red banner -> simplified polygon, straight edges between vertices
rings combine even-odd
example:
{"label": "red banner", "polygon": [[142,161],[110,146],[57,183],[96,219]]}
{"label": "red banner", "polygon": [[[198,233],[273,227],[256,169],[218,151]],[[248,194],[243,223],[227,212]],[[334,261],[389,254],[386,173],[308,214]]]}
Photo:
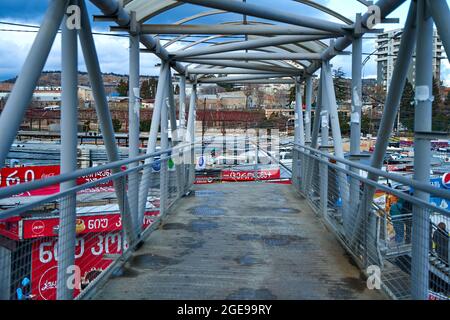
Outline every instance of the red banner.
{"label": "red banner", "polygon": [[[59,175],[60,173],[60,165],[53,165],[51,166],[34,166],[11,168],[4,168],[0,169],[0,188],[7,187],[36,180],[40,180]],[[21,194],[15,195],[15,197],[36,196],[44,196],[54,194],[59,192],[59,184],[29,191]],[[77,185],[81,185],[85,183],[95,181],[111,175],[111,170],[104,170],[93,174],[80,177],[77,180]],[[114,190],[112,181],[107,181],[109,182],[99,184],[94,187],[80,191],[80,193],[107,192],[113,192]]]}
{"label": "red banner", "polygon": [[252,170],[243,171],[227,170],[222,170],[222,181],[230,182],[245,181],[265,180],[280,179],[280,168],[274,169]]}
{"label": "red banner", "polygon": [[[104,233],[81,235],[77,240],[75,250],[75,265],[79,268],[80,282],[74,289],[74,298],[104,270],[112,263],[112,260],[104,257],[105,254],[121,254],[122,250],[122,236],[120,232],[108,233]],[[32,249],[31,293],[33,296],[33,300],[56,300],[57,275],[57,261],[58,257],[57,248],[57,238],[44,239],[33,240]]]}
{"label": "red banner", "polygon": [[2,235],[14,240],[19,240],[20,238],[20,228],[19,224],[20,224],[21,217],[14,217],[3,220],[0,221],[0,235]]}
{"label": "red banner", "polygon": [[[123,245],[126,249],[129,245],[123,240],[121,232],[121,218],[119,214],[99,214],[90,216],[82,216],[77,218],[77,239],[75,251],[75,265],[80,273],[80,288],[74,288],[74,298],[104,270],[112,263],[112,259],[104,256],[111,254],[121,254]],[[24,221],[24,238],[40,238],[34,240],[32,246],[31,294],[34,300],[56,300],[57,262],[58,256],[56,231],[59,222],[57,218],[33,219]],[[160,211],[147,211],[144,216],[142,229],[145,229],[153,223]]]}

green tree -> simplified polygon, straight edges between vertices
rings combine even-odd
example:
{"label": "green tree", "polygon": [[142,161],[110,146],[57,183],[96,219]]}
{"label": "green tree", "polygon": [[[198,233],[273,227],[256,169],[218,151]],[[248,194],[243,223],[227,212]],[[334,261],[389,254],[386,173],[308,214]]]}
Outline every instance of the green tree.
{"label": "green tree", "polygon": [[440,84],[438,80],[433,77],[433,94],[434,98],[432,106],[432,115],[433,119],[432,124],[432,130],[435,131],[446,131],[446,132],[450,131],[450,114],[449,107],[446,100],[444,103],[442,97],[440,90]]}
{"label": "green tree", "polygon": [[120,79],[119,83],[116,89],[116,90],[120,97],[121,96],[127,96],[128,94],[128,81],[124,81],[123,79]]}
{"label": "green tree", "polygon": [[112,121],[113,127],[115,132],[119,132],[122,126],[122,124],[121,120],[117,119],[113,119]]}
{"label": "green tree", "polygon": [[296,98],[296,90],[295,85],[290,88],[289,97],[289,104],[292,104],[292,102],[295,102]]}
{"label": "green tree", "polygon": [[347,113],[345,112],[338,112],[340,127],[342,136],[343,135],[349,135],[350,131],[350,120]]}
{"label": "green tree", "polygon": [[364,134],[369,134],[371,130],[371,120],[368,114],[363,114],[361,118],[361,132]]}
{"label": "green tree", "polygon": [[348,85],[347,85],[345,77],[345,73],[340,66],[338,69],[333,70],[334,86],[335,88],[336,100],[338,104],[349,99],[350,94]]}
{"label": "green tree", "polygon": [[414,129],[414,102],[415,92],[413,87],[411,83],[407,81],[404,88],[400,104],[400,110],[399,108],[400,116],[400,122],[408,131],[412,132]]}
{"label": "green tree", "polygon": [[149,120],[143,120],[141,121],[140,122],[140,131],[145,132],[149,132],[150,130],[151,125],[151,121]]}

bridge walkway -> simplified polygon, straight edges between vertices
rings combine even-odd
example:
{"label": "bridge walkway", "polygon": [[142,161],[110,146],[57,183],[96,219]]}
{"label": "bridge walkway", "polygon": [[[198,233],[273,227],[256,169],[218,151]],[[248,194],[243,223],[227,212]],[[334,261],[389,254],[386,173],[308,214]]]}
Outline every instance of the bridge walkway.
{"label": "bridge walkway", "polygon": [[170,211],[163,224],[149,236],[142,247],[136,252],[119,274],[110,279],[98,293],[95,299],[384,299],[381,293],[367,289],[365,281],[360,278],[360,273],[333,235],[290,185],[251,182],[204,185],[196,185],[191,195],[178,202]]}

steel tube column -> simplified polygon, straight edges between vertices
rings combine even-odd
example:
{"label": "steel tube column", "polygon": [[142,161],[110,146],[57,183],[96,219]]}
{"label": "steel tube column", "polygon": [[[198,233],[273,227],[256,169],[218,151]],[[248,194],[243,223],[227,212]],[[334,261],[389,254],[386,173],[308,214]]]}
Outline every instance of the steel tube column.
{"label": "steel tube column", "polygon": [[[170,68],[166,68],[166,73],[164,74],[166,86],[164,90],[165,94],[164,101],[161,106],[160,125],[160,142],[161,150],[166,150],[169,148],[168,133],[168,111],[170,103],[169,100],[170,91],[169,86],[171,86],[170,75]],[[167,161],[168,154],[162,154],[160,162],[160,215],[162,216],[165,214],[168,207],[168,159]]]}
{"label": "steel tube column", "polygon": [[310,143],[311,141],[311,115],[312,93],[313,90],[312,85],[312,79],[311,75],[306,77],[305,99],[306,106],[305,119],[304,117],[305,123],[305,143]]}
{"label": "steel tube column", "polygon": [[195,179],[195,165],[196,161],[195,156],[195,129],[196,111],[197,89],[197,84],[193,82],[191,95],[190,100],[188,119],[187,127],[188,129],[188,134],[187,136],[191,145],[190,146],[191,153],[189,166],[189,171],[188,186],[190,186],[194,183]]}
{"label": "steel tube column", "polygon": [[447,2],[444,0],[430,0],[426,3],[428,3],[428,7],[431,12],[433,19],[435,23],[441,40],[444,46],[445,52],[446,50],[447,59],[450,59],[450,11]]}
{"label": "steel tube column", "polygon": [[[415,133],[431,133],[432,129],[432,103],[433,99],[432,92],[433,85],[432,81],[433,59],[433,21],[429,15],[429,11],[427,7],[426,0],[417,0],[417,34],[416,67],[415,123],[414,127]],[[412,299],[428,300],[429,272],[429,250],[430,222],[429,211],[417,206],[413,206],[412,224],[411,281],[411,289]],[[430,181],[431,157],[431,142],[429,138],[420,138],[416,136],[414,142],[414,179],[426,183]],[[415,189],[414,196],[429,203],[429,194]]]}
{"label": "steel tube column", "polygon": [[[301,86],[298,78],[295,84],[295,106],[294,139],[294,143],[302,146],[305,145],[304,127],[303,118],[302,101]],[[293,163],[292,170],[292,175],[295,179],[294,184],[298,184],[299,178],[304,179],[303,175],[304,169],[304,164],[301,160],[301,168],[299,168],[299,157],[298,153],[294,153]]]}
{"label": "steel tube column", "polygon": [[[169,67],[168,63],[162,61],[157,89],[151,123],[146,153],[150,154],[156,151],[157,136],[159,130],[161,113],[161,109],[164,103],[164,99],[166,95],[167,83],[167,71]],[[139,191],[139,221],[143,221],[148,196],[148,192],[151,185],[151,176],[152,168],[147,166],[143,171]],[[145,162],[148,166],[154,159],[147,159]]]}
{"label": "steel tube column", "polygon": [[[412,0],[409,10],[402,37],[398,55],[402,59],[397,59],[386,99],[385,106],[379,129],[377,135],[377,139],[375,149],[371,157],[371,167],[379,169],[382,167],[384,156],[386,152],[390,135],[393,129],[401,98],[406,81],[408,70],[412,60],[413,53],[416,43],[416,2]],[[356,244],[358,232],[364,216],[368,211],[372,202],[375,192],[375,188],[365,184],[363,199],[361,199],[361,204],[366,204],[366,206],[360,205],[352,234],[352,244]],[[369,173],[368,178],[375,181],[379,180],[377,175]]]}
{"label": "steel tube column", "polygon": [[179,89],[180,90],[179,97],[179,122],[180,128],[185,128],[186,126],[186,77],[183,75],[180,76]]}
{"label": "steel tube column", "polygon": [[[139,156],[139,150],[140,142],[139,138],[140,134],[140,101],[139,97],[140,81],[140,53],[139,49],[140,43],[140,38],[139,34],[130,34],[129,37],[129,99],[129,124],[128,128],[129,132],[129,158],[134,158]],[[134,228],[138,234],[139,233],[142,223],[139,219],[139,204],[139,172],[134,172],[129,175],[128,195],[131,213]],[[138,161],[130,164],[129,169],[139,165]]]}
{"label": "steel tube column", "polygon": [[11,300],[11,295],[10,291],[11,287],[11,251],[4,247],[0,246],[0,300]]}
{"label": "steel tube column", "polygon": [[[62,40],[61,44],[62,68],[61,80],[62,86],[61,109],[61,174],[73,172],[77,170],[78,114],[78,42],[76,29],[71,30],[66,26],[67,19],[67,15],[63,18],[62,29]],[[73,276],[73,271],[69,268],[75,264],[76,224],[76,194],[72,194],[61,199],[57,250],[58,254],[57,283],[57,300],[69,300],[73,299],[73,291],[74,287],[69,287],[68,281],[70,276]],[[72,180],[60,184],[61,192],[76,186],[76,180]],[[75,4],[77,3],[73,0],[69,4]]]}
{"label": "steel tube column", "polygon": [[[84,0],[80,0],[79,3],[81,11],[81,22],[82,26],[79,35],[85,62],[94,97],[96,111],[99,121],[109,163],[120,160],[117,146],[115,142],[115,135],[110,112],[103,82],[102,75],[94,42],[88,14]],[[130,217],[130,212],[127,195],[125,189],[125,178],[118,178],[114,183],[124,227],[129,242],[132,242],[135,238]],[[114,168],[111,173],[117,173],[121,171],[121,168]]]}
{"label": "steel tube column", "polygon": [[37,82],[40,76],[61,23],[66,8],[69,1],[53,0],[50,3],[42,23],[22,68],[4,108],[0,116],[0,128],[2,128],[2,138],[0,141],[0,167],[3,167],[6,158],[12,144],[31,100]]}
{"label": "steel tube column", "polygon": [[[350,156],[359,157],[360,153],[361,133],[361,119],[362,97],[362,37],[355,34],[352,43],[352,88],[351,122],[350,145]],[[350,223],[354,220],[355,212],[359,203],[360,193],[360,182],[354,178],[350,178],[350,199],[349,197],[350,204],[349,217]],[[359,173],[358,169],[352,171]]]}

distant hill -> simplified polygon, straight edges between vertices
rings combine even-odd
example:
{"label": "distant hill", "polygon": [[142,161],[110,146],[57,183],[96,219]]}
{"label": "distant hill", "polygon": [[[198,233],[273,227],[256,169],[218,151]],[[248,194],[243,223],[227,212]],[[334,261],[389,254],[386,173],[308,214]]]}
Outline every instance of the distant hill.
{"label": "distant hill", "polygon": [[[38,81],[37,86],[61,86],[61,71],[43,71]],[[128,75],[119,74],[111,73],[103,73],[103,81],[107,87],[116,86],[121,80],[128,81]],[[85,72],[78,72],[78,81],[79,85],[90,86],[88,74]],[[0,82],[1,83],[15,83],[17,77],[6,80]],[[141,76],[141,80],[146,80],[150,78],[155,78],[155,76]]]}

